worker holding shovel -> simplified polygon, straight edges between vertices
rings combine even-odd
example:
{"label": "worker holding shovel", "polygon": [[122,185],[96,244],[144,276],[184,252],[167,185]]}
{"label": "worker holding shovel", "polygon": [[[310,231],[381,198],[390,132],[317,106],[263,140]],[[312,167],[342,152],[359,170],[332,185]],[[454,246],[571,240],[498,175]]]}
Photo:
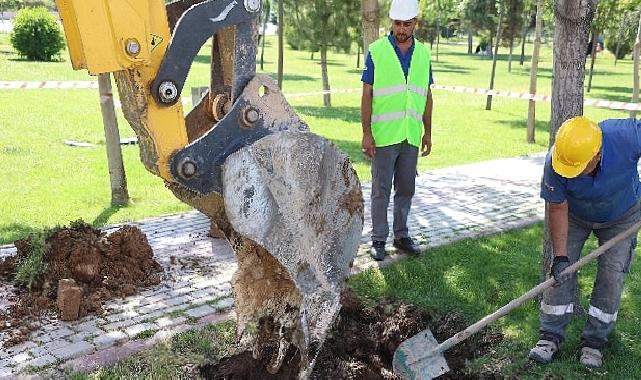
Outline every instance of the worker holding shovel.
{"label": "worker holding shovel", "polygon": [[[541,188],[541,197],[547,202],[549,213],[549,223],[554,254],[550,274],[556,279],[556,285],[544,291],[540,309],[540,339],[528,355],[531,359],[544,364],[551,362],[565,338],[565,328],[570,322],[574,306],[572,302],[577,284],[577,273],[561,274],[564,270],[579,259],[585,242],[593,232],[601,245],[641,220],[639,201],[641,197],[641,187],[637,167],[641,152],[641,124],[634,119],[606,120],[598,125],[585,117],[575,117],[563,123],[556,136],[556,140],[546,159]],[[589,367],[601,367],[603,362],[602,351],[613,328],[616,320],[625,276],[629,271],[637,242],[637,233],[633,233],[598,258],[598,269],[590,301],[587,320],[582,335],[582,350],[580,362]]]}

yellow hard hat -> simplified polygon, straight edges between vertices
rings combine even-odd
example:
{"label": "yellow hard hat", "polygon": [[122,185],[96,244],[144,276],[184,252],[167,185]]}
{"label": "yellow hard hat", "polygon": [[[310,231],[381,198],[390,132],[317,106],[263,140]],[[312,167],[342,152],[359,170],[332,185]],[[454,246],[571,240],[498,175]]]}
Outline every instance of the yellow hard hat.
{"label": "yellow hard hat", "polygon": [[569,178],[577,177],[581,173],[596,154],[600,151],[602,143],[602,132],[599,126],[594,122],[587,118],[582,116],[578,116],[565,121],[558,130],[552,153],[552,166],[555,172],[564,177]]}

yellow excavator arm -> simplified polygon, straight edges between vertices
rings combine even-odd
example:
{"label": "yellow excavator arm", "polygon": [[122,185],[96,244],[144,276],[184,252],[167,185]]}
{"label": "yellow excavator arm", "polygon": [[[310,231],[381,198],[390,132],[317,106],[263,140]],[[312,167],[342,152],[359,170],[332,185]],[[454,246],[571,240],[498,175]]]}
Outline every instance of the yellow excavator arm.
{"label": "yellow excavator arm", "polygon": [[[340,308],[340,296],[360,242],[363,223],[363,200],[359,181],[348,157],[329,141],[312,133],[287,102],[273,79],[256,73],[257,20],[262,6],[260,0],[178,0],[165,6],[163,0],[56,0],[64,27],[73,66],[93,74],[113,72],[119,92],[123,113],[138,137],[141,160],[147,169],[164,179],[168,188],[180,199],[206,214],[224,233],[237,257],[238,269],[232,281],[239,334],[243,340],[253,343],[256,355],[267,363],[269,372],[277,372],[293,344],[300,357],[302,378],[309,375],[324,340]],[[208,39],[212,39],[211,74],[208,93],[185,117],[180,99],[187,75],[196,56]]]}
{"label": "yellow excavator arm", "polygon": [[148,108],[144,125],[151,140],[157,161],[147,166],[157,168],[158,174],[166,181],[175,182],[170,170],[169,161],[172,154],[187,145],[188,141],[182,105],[180,101],[168,106],[162,106],[153,101],[150,84],[155,79],[171,38],[165,5],[162,0],[56,0],[64,28],[73,68],[77,70],[85,69],[92,75],[129,70],[136,70],[138,83],[147,98]]}

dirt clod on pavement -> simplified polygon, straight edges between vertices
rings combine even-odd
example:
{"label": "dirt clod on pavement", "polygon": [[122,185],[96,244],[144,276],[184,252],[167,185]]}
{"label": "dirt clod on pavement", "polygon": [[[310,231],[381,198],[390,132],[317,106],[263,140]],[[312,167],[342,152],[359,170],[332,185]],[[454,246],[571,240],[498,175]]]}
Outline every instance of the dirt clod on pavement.
{"label": "dirt clod on pavement", "polygon": [[[6,348],[28,339],[31,331],[37,328],[37,320],[56,314],[60,318],[57,301],[59,280],[74,280],[76,286],[82,290],[82,297],[77,313],[78,319],[90,314],[102,314],[102,303],[110,299],[134,295],[139,289],[158,284],[161,280],[162,268],[154,259],[152,250],[145,235],[136,227],[125,226],[108,235],[83,223],[75,223],[69,228],[58,228],[51,231],[46,240],[48,248],[44,256],[45,271],[36,278],[30,290],[23,287],[17,287],[17,293],[9,307],[0,309],[0,331],[8,332],[9,338],[1,344]],[[18,264],[31,253],[30,239],[16,240],[17,255],[0,262],[0,279],[13,282]]]}
{"label": "dirt clod on pavement", "polygon": [[[395,302],[383,302],[372,308],[366,305],[349,290],[343,293],[342,308],[319,355],[311,379],[399,379],[393,374],[392,361],[394,352],[400,343],[426,328],[430,328],[436,338],[440,343],[467,326],[460,314],[451,313],[437,319],[411,305]],[[265,369],[265,364],[269,362],[269,357],[263,355],[257,360],[253,358],[251,351],[244,351],[201,366],[200,375],[207,379],[295,379],[300,365],[298,357],[290,347],[283,365],[277,374],[270,374]],[[439,379],[471,379],[500,377],[490,373],[476,374],[466,371],[466,363],[473,358],[484,355],[494,345],[503,340],[501,335],[491,331],[484,331],[453,348],[445,356],[452,370]]]}

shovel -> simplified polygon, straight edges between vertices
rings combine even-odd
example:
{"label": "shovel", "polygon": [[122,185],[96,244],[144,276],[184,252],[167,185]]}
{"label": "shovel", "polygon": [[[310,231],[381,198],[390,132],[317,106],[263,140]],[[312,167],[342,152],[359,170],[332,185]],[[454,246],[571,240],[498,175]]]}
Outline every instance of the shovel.
{"label": "shovel", "polygon": [[[394,353],[393,362],[393,370],[395,374],[406,380],[414,379],[419,380],[433,379],[448,372],[449,368],[445,359],[443,353],[495,321],[504,316],[527,301],[537,296],[555,284],[555,277],[551,277],[518,298],[513,300],[493,313],[484,317],[479,321],[440,344],[436,340],[428,328],[401,343]],[[565,270],[563,274],[573,273],[586,264],[601,255],[624,239],[637,232],[641,227],[641,221],[637,223],[608,241],[594,251],[580,259]]]}

